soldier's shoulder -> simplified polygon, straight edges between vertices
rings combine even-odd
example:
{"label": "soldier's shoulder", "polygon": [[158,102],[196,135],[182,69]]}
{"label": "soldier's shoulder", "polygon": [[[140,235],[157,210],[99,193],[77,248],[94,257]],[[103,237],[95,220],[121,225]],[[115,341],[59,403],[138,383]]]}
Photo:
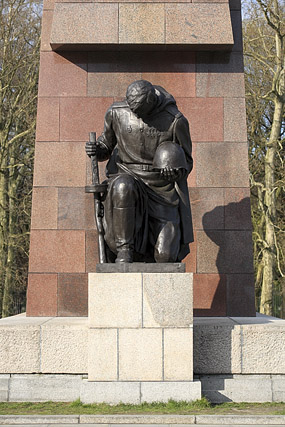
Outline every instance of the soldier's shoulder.
{"label": "soldier's shoulder", "polygon": [[122,100],[124,101],[119,101],[115,102],[111,105],[110,109],[121,109],[126,108],[128,109],[129,107],[126,100]]}
{"label": "soldier's shoulder", "polygon": [[171,105],[167,105],[165,108],[166,111],[175,118],[179,119],[183,117],[184,117],[182,113],[178,110],[178,108],[176,104],[169,104]]}

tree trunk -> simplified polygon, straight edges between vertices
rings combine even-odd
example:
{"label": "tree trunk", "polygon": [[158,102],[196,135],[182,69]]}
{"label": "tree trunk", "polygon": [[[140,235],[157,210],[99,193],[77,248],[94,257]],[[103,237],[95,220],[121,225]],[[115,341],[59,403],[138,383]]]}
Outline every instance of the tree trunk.
{"label": "tree trunk", "polygon": [[2,310],[4,289],[5,275],[7,260],[7,244],[8,226],[7,207],[8,203],[7,199],[8,183],[8,179],[6,171],[0,172],[0,317],[2,317]]}
{"label": "tree trunk", "polygon": [[281,318],[285,319],[285,277],[282,277],[281,280],[281,284],[282,300],[281,317]]}
{"label": "tree trunk", "polygon": [[262,287],[260,307],[260,312],[267,315],[272,315],[272,309],[273,287],[276,257],[275,234],[274,224],[275,222],[276,212],[275,189],[274,190],[275,178],[275,159],[278,140],[280,136],[283,112],[283,103],[276,97],[275,102],[275,106],[272,127],[270,137],[267,146],[267,151],[265,159],[265,195],[264,202],[266,209],[266,214],[265,237],[266,246],[263,253],[263,266],[264,264]]}

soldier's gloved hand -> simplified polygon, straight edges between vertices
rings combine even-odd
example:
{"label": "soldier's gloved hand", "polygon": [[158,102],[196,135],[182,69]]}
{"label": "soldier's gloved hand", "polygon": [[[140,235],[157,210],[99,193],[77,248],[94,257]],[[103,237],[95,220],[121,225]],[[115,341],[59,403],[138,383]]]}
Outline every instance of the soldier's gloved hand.
{"label": "soldier's gloved hand", "polygon": [[168,167],[164,167],[166,168],[161,169],[161,175],[167,180],[171,182],[179,181],[179,180],[185,176],[186,176],[186,170],[184,169],[175,169]]}
{"label": "soldier's gloved hand", "polygon": [[85,146],[85,149],[86,153],[89,157],[94,156],[96,155],[97,151],[97,144],[95,143],[87,142]]}

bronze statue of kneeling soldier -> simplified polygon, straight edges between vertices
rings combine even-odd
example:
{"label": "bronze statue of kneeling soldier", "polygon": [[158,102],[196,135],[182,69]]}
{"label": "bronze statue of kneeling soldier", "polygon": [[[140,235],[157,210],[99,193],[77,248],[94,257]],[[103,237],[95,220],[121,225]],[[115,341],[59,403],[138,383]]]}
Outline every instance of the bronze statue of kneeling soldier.
{"label": "bronze statue of kneeling soldier", "polygon": [[[106,113],[103,133],[96,141],[93,134],[93,140],[86,143],[86,152],[93,160],[93,190],[95,194],[96,220],[100,238],[100,262],[131,263],[135,261],[164,263],[181,261],[189,252],[189,243],[193,241],[193,234],[191,214],[187,183],[187,177],[194,166],[191,154],[192,148],[188,121],[178,109],[174,98],[162,87],[152,85],[149,81],[141,80],[133,83],[128,87],[125,100],[112,104]],[[97,161],[107,161],[106,174],[108,179],[100,185],[98,179]],[[104,248],[108,257],[105,260]]]}

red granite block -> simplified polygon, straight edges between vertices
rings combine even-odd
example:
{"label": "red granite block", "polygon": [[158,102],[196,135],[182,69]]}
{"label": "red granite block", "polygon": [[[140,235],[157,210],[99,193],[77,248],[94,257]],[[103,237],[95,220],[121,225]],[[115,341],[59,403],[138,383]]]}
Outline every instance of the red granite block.
{"label": "red granite block", "polygon": [[246,143],[197,143],[196,155],[197,185],[199,187],[248,187],[249,183],[248,158],[248,147]]}
{"label": "red granite block", "polygon": [[88,72],[88,96],[103,97],[125,97],[127,87],[134,81],[142,79],[142,74],[138,72],[136,73],[127,72],[123,73],[94,73]]}
{"label": "red granite block", "polygon": [[[189,190],[191,204],[193,224],[195,229],[224,229],[224,190],[221,188],[204,188],[196,187]],[[203,222],[203,217],[205,213],[213,211],[213,216],[207,217]]]}
{"label": "red granite block", "polygon": [[246,115],[245,98],[224,98],[224,141],[237,142],[247,142],[247,136]]}
{"label": "red granite block", "polygon": [[194,230],[194,243],[193,241],[190,245],[190,254],[189,254],[184,258],[183,263],[185,263],[186,267],[186,272],[191,272],[196,273],[197,267],[197,251],[196,234]]}
{"label": "red granite block", "polygon": [[227,73],[196,73],[196,93],[197,97],[209,97],[207,98],[215,97],[245,97],[244,78],[243,73]]}
{"label": "red granite block", "polygon": [[142,3],[134,3],[130,4],[124,3],[119,3],[119,44],[165,44],[165,15],[164,4],[154,3],[150,4],[146,4]]}
{"label": "red granite block", "polygon": [[53,14],[53,10],[45,10],[44,8],[43,12],[42,21],[41,41],[41,51],[51,51],[50,40],[51,29],[52,23]]}
{"label": "red granite block", "polygon": [[86,180],[86,156],[84,148],[85,143],[71,142],[66,142],[62,143],[40,143],[36,144],[34,174],[34,186],[52,186],[75,187],[84,187]]}
{"label": "red granite block", "polygon": [[243,55],[239,52],[216,52],[218,51],[211,52],[207,51],[203,52],[196,52],[196,72],[199,73],[243,73],[244,71]]}
{"label": "red granite block", "polygon": [[157,51],[141,51],[137,50],[128,52],[124,51],[120,51],[88,52],[88,72],[91,73],[170,73],[191,73],[195,72],[195,53],[193,52],[170,51],[166,53]]}
{"label": "red granite block", "polygon": [[225,273],[253,273],[253,256],[252,235],[252,231],[237,230],[235,231],[226,231],[225,234],[226,241],[225,262]]}
{"label": "red granite block", "polygon": [[86,270],[88,273],[91,272],[96,272],[96,265],[99,261],[98,254],[98,245],[97,230],[87,230],[86,233]]}
{"label": "red granite block", "polygon": [[193,3],[228,3],[229,0],[192,0]]}
{"label": "red granite block", "polygon": [[39,98],[38,101],[37,116],[36,139],[38,141],[59,141],[59,98]]}
{"label": "red granite block", "polygon": [[251,217],[250,200],[250,192],[249,188],[225,188],[225,229],[250,230],[252,229]]}
{"label": "red granite block", "polygon": [[27,311],[26,313],[28,317],[33,316],[46,316],[50,317],[57,316],[57,274],[29,274],[28,286],[27,295]]}
{"label": "red granite block", "polygon": [[58,276],[58,316],[67,316],[65,317],[73,316],[84,317],[88,316],[88,274],[74,274],[60,273]]}
{"label": "red granite block", "polygon": [[231,274],[227,276],[227,316],[241,316],[245,317],[250,316],[256,316],[255,303],[254,278],[254,274]]}
{"label": "red granite block", "polygon": [[223,141],[223,98],[178,98],[177,101],[178,107],[188,120],[190,124],[191,137],[193,141],[198,142],[198,141],[213,142]]}
{"label": "red granite block", "polygon": [[[206,232],[202,231],[196,231],[197,241],[197,273],[225,273],[226,268],[225,263],[226,242],[225,236],[225,232],[220,230],[207,230]],[[216,213],[209,212],[211,213],[207,213],[208,218],[206,217],[207,222],[211,222],[211,216],[216,217]]]}
{"label": "red granite block", "polygon": [[94,208],[94,199],[93,194],[89,194],[85,193],[85,188],[58,188],[58,229],[95,229]]}
{"label": "red granite block", "polygon": [[55,0],[44,0],[43,3],[43,10],[53,10],[54,8],[54,6]]}
{"label": "red granite block", "polygon": [[[234,231],[207,230],[203,231],[197,231],[197,273],[242,273],[244,274],[253,272],[252,243],[252,236],[250,231],[242,231],[244,230]],[[208,217],[207,220],[210,221],[210,217],[216,213],[212,211],[204,215],[204,217]]]}
{"label": "red granite block", "polygon": [[242,28],[241,10],[231,10],[231,20],[233,33],[234,41],[233,52],[237,51],[242,52],[243,50]]}
{"label": "red granite block", "polygon": [[32,230],[30,243],[29,272],[46,272],[55,273],[59,272],[68,273],[78,273],[85,272],[85,232],[80,230]]}
{"label": "red granite block", "polygon": [[[187,180],[187,184],[189,188],[194,187],[196,187],[196,143],[192,143],[192,152],[193,164],[193,168],[191,172],[188,176]],[[190,135],[192,134],[190,128]]]}
{"label": "red granite block", "polygon": [[89,132],[96,131],[98,136],[103,130],[105,113],[109,107],[113,102],[113,98],[62,98],[60,101],[60,115],[61,119],[60,124],[60,141],[85,141],[89,140]]}
{"label": "red granite block", "polygon": [[69,45],[80,44],[118,44],[118,3],[114,4],[99,4],[96,2],[84,2],[84,6],[78,2],[69,2],[69,4],[57,4],[55,8],[55,12],[51,38],[51,43],[57,45],[65,44]]}
{"label": "red granite block", "polygon": [[230,11],[231,10],[236,10],[240,11],[241,9],[241,0],[229,0]]}
{"label": "red granite block", "polygon": [[166,43],[173,44],[209,45],[222,45],[227,44],[231,45],[233,41],[229,10],[227,4],[217,4],[217,2],[206,2],[203,4],[170,4],[165,5],[166,24]]}
{"label": "red granite block", "polygon": [[194,286],[193,292],[194,304],[194,316],[227,316],[227,297],[226,276],[221,274],[194,274],[194,278],[193,282]]}
{"label": "red granite block", "polygon": [[195,74],[192,69],[192,72],[182,73],[169,73],[165,72],[157,73],[143,73],[142,78],[149,81],[153,84],[162,86],[163,87],[176,98],[179,97],[195,97]]}
{"label": "red granite block", "polygon": [[[193,1],[191,0],[156,0],[156,3],[177,3],[175,2],[182,3],[190,3]],[[97,3],[118,3],[118,0],[93,0]],[[142,3],[142,0],[124,0],[120,2],[123,3]],[[69,3],[71,1],[69,0],[56,0],[57,3],[65,3],[65,2]],[[144,3],[151,3],[154,1],[152,0],[144,0]],[[75,2],[79,3],[82,2],[86,2],[86,0],[78,0]]]}
{"label": "red granite block", "polygon": [[78,52],[61,55],[55,52],[42,52],[40,62],[39,87],[39,96],[62,96],[60,97],[69,96],[86,96],[87,90],[87,54]]}
{"label": "red granite block", "polygon": [[58,200],[57,188],[53,187],[33,187],[32,206],[31,229],[57,229],[57,212],[58,208],[57,204]]}

